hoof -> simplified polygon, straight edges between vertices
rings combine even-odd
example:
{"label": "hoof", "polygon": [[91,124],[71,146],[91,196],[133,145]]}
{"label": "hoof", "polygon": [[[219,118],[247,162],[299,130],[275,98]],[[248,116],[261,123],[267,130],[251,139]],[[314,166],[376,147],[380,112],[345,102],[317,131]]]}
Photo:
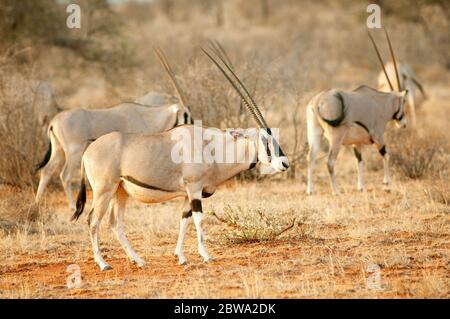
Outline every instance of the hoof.
{"label": "hoof", "polygon": [[100,266],[100,270],[102,271],[111,270],[113,269],[111,265],[107,264]]}
{"label": "hoof", "polygon": [[138,268],[142,268],[146,266],[146,262],[142,260],[136,260],[138,261],[133,261],[133,265],[134,263]]}
{"label": "hoof", "polygon": [[203,260],[204,263],[209,263],[214,261],[214,258],[210,256],[206,257],[204,257]]}
{"label": "hoof", "polygon": [[173,254],[179,259],[178,264],[181,265],[187,265],[187,259],[183,256],[178,256],[177,254]]}

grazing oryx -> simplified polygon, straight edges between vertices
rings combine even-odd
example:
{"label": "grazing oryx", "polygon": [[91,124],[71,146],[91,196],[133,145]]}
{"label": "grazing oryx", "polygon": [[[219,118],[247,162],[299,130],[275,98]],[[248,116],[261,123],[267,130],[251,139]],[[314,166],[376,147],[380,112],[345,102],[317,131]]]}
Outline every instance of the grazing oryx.
{"label": "grazing oryx", "polygon": [[[395,91],[399,92],[404,90],[408,91],[407,103],[409,107],[406,113],[410,113],[412,126],[416,127],[416,105],[418,105],[419,99],[419,90],[423,99],[428,98],[422,85],[418,80],[413,70],[409,64],[403,63],[398,63],[395,58],[389,36],[385,29],[385,34],[391,54],[392,61],[385,64],[384,63],[377,46],[369,31],[368,34],[376,53],[382,68],[378,76],[378,88],[380,91],[387,92]],[[396,79],[395,83],[389,80],[395,77]]]}
{"label": "grazing oryx", "polygon": [[160,50],[155,50],[162,64],[169,75],[178,95],[180,103],[165,106],[151,107],[131,102],[121,104],[105,109],[80,109],[63,111],[55,116],[50,123],[47,132],[50,141],[48,150],[42,162],[37,166],[37,170],[41,169],[41,176],[35,200],[39,202],[50,179],[62,164],[64,164],[60,176],[71,210],[75,209],[75,204],[72,197],[72,176],[79,167],[83,152],[89,142],[96,139],[105,134],[115,131],[137,133],[154,133],[167,130],[178,125],[192,123],[191,115],[183,94],[165,57]]}
{"label": "grazing oryx", "polygon": [[[263,167],[268,169],[271,173],[285,171],[289,166],[287,157],[283,154],[254,101],[240,81],[224,61],[222,61],[235,80],[234,82],[219,63],[208,52],[204,51],[227,78],[239,95],[260,128],[250,130],[255,134],[247,136],[240,131],[223,131],[215,128],[214,140],[221,142],[217,152],[223,147],[227,150],[234,150],[232,161],[220,162],[206,160],[202,151],[200,161],[192,161],[192,157],[188,155],[188,160],[175,161],[173,155],[175,149],[181,148],[193,154],[207,146],[203,139],[199,142],[195,142],[195,130],[203,130],[200,126],[188,125],[174,128],[168,131],[156,134],[128,134],[116,132],[100,137],[87,148],[82,159],[82,182],[77,201],[77,209],[72,218],[76,220],[82,214],[86,200],[86,178],[93,189],[92,207],[88,220],[95,261],[101,270],[112,269],[101,256],[99,246],[99,224],[111,204],[110,221],[112,228],[131,261],[142,267],[144,262],[131,247],[123,231],[123,219],[125,204],[128,196],[146,203],[158,203],[177,197],[185,198],[178,239],[175,252],[180,264],[186,264],[186,259],[183,253],[184,240],[187,226],[192,216],[196,227],[199,253],[205,262],[212,260],[204,245],[204,235],[201,227],[202,215],[202,206],[201,199],[212,195],[220,184],[242,172],[253,167],[259,161]],[[180,140],[179,136],[186,137]]]}

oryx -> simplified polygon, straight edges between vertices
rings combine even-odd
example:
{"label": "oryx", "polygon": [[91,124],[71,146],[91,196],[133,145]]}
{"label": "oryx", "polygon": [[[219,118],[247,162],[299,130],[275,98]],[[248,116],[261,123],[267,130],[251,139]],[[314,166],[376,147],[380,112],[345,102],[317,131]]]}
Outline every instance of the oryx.
{"label": "oryx", "polygon": [[50,122],[47,133],[49,140],[49,148],[42,162],[36,168],[41,170],[41,175],[35,201],[39,202],[50,179],[63,164],[63,168],[60,174],[60,178],[68,199],[69,207],[75,210],[75,204],[72,195],[72,179],[74,174],[79,167],[82,154],[88,143],[105,134],[115,131],[137,133],[153,133],[167,130],[176,126],[193,122],[190,111],[185,98],[165,57],[160,50],[155,50],[162,64],[169,75],[178,95],[180,103],[163,106],[153,107],[132,102],[124,103],[105,109],[77,109],[64,111],[56,115]]}
{"label": "oryx", "polygon": [[[361,86],[352,91],[330,90],[324,91],[313,97],[308,104],[306,109],[307,123],[307,137],[309,146],[307,194],[313,194],[313,172],[317,155],[323,134],[330,144],[327,164],[332,190],[334,194],[338,193],[335,180],[334,165],[341,145],[352,145],[358,164],[358,188],[361,192],[364,188],[362,152],[362,146],[366,144],[374,144],[383,158],[384,170],[384,179],[385,189],[389,189],[390,180],[389,169],[389,155],[386,150],[384,135],[386,124],[393,119],[399,127],[406,127],[406,121],[404,106],[408,91],[395,92],[382,92],[367,86]],[[391,52],[395,62],[393,50]]]}
{"label": "oryx", "polygon": [[[416,125],[416,107],[420,101],[419,92],[422,96],[422,99],[426,99],[427,96],[422,85],[417,78],[411,66],[406,63],[398,63],[395,58],[389,36],[386,30],[384,30],[391,54],[392,61],[385,64],[381,56],[377,46],[370,32],[368,33],[382,68],[378,76],[378,89],[381,91],[388,92],[395,91],[399,92],[404,90],[408,91],[407,103],[408,107],[407,113],[410,113],[411,119],[411,124],[414,128]],[[396,78],[395,82],[390,80]]]}
{"label": "oryx", "polygon": [[[174,150],[181,148],[191,150],[193,155],[199,148],[207,147],[203,139],[199,144],[195,142],[195,130],[202,127],[189,125],[175,128],[165,132],[154,134],[132,134],[116,132],[100,137],[87,148],[82,159],[82,182],[77,201],[77,209],[72,218],[76,220],[82,214],[86,199],[86,178],[93,190],[92,206],[88,220],[95,261],[101,270],[110,269],[110,265],[105,262],[100,253],[98,234],[100,222],[110,206],[110,221],[112,228],[131,261],[142,267],[144,262],[131,247],[123,231],[123,221],[124,209],[127,198],[131,197],[146,203],[156,203],[166,201],[176,197],[184,197],[185,201],[181,219],[178,239],[175,252],[180,264],[186,264],[186,259],[183,253],[184,240],[187,226],[192,216],[197,230],[198,249],[205,262],[212,260],[204,245],[204,235],[201,227],[202,215],[202,198],[211,196],[216,190],[217,186],[241,172],[251,168],[258,162],[272,173],[285,171],[289,166],[287,157],[283,154],[254,101],[236,75],[228,68],[229,73],[234,77],[234,81],[213,57],[204,51],[227,78],[239,95],[250,113],[260,128],[250,130],[253,134],[245,135],[240,131],[223,131],[215,128],[215,140],[220,140],[219,144],[228,150],[234,149],[234,159],[225,163],[207,160],[201,151],[200,161],[193,161],[190,155],[187,160],[178,161],[174,159]],[[180,140],[180,136],[187,137]]]}

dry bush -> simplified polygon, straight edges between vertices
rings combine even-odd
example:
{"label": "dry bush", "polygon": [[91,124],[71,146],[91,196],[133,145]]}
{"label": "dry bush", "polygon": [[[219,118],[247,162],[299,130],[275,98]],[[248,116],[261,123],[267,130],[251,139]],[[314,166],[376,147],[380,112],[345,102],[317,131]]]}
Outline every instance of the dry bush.
{"label": "dry bush", "polygon": [[20,230],[30,233],[34,232],[36,229],[37,223],[46,221],[49,217],[47,206],[41,205],[39,206],[34,204],[33,193],[30,188],[21,189],[19,188],[15,188],[7,189],[3,188],[0,190],[4,193],[9,193],[9,197],[2,193],[2,200],[0,202],[0,232],[8,234]]}
{"label": "dry bush", "polygon": [[429,133],[425,135],[420,135],[417,131],[409,130],[398,130],[390,132],[390,138],[391,160],[394,167],[406,177],[413,179],[418,179],[439,174],[445,173],[445,168],[448,160],[447,157],[448,152],[446,139],[442,136]]}
{"label": "dry bush", "polygon": [[271,213],[258,209],[244,209],[240,207],[233,208],[228,205],[224,207],[224,211],[222,216],[217,215],[214,211],[208,213],[213,216],[222,223],[231,228],[231,231],[223,234],[227,242],[232,243],[249,243],[267,241],[273,240],[292,228],[296,225],[296,219],[294,218],[288,220],[284,214],[282,218]]}
{"label": "dry bush", "polygon": [[[10,69],[7,73],[1,73],[0,78],[0,117],[1,121],[0,130],[0,148],[2,152],[0,159],[0,182],[12,185],[22,186],[33,185],[35,165],[41,160],[47,146],[48,141],[44,138],[45,134],[45,128],[38,120],[41,105],[36,105],[36,93],[31,86],[31,82],[25,79],[34,77],[32,70],[23,76]],[[14,82],[11,78],[15,78]]]}

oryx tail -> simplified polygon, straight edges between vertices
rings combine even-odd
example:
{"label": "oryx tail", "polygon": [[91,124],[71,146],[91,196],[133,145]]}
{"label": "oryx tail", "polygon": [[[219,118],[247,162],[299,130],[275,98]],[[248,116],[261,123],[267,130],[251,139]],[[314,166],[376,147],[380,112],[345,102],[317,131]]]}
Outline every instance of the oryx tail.
{"label": "oryx tail", "polygon": [[341,113],[338,118],[337,118],[333,120],[326,119],[320,114],[320,110],[318,106],[317,111],[317,112],[321,119],[325,122],[331,126],[336,127],[340,125],[345,118],[345,106],[343,97],[340,93],[336,93],[334,96],[337,98],[339,103],[341,107]]}
{"label": "oryx tail", "polygon": [[35,173],[37,172],[45,166],[49,161],[51,157],[52,147],[50,136],[50,134],[53,134],[53,128],[51,125],[48,131],[48,148],[46,153],[43,159],[40,163],[36,165],[35,169]]}
{"label": "oryx tail", "polygon": [[71,221],[75,221],[79,219],[79,218],[83,212],[85,206],[86,200],[86,175],[84,165],[84,158],[81,163],[81,179],[79,192],[77,197],[76,206],[76,210],[72,217],[71,216]]}

